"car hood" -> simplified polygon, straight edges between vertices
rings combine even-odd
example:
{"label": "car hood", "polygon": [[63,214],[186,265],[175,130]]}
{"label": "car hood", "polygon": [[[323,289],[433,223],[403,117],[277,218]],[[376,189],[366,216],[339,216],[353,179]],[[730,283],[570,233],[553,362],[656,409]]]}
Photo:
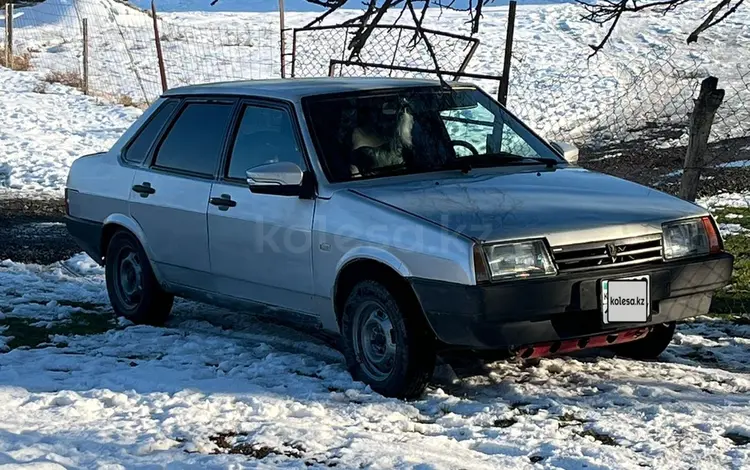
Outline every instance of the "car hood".
{"label": "car hood", "polygon": [[575,167],[566,167],[552,170],[502,169],[475,170],[467,174],[456,172],[425,175],[415,179],[403,179],[397,183],[387,184],[375,183],[358,187],[354,190],[366,197],[397,208],[479,241],[493,241],[537,237],[546,237],[552,246],[624,238],[660,232],[662,222],[688,217],[708,214],[705,210],[696,205],[655,190],[625,180]]}

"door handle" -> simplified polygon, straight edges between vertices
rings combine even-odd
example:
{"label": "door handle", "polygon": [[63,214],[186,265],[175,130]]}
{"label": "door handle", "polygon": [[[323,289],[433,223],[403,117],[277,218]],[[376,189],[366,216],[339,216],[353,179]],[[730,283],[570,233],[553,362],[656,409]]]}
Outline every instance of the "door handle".
{"label": "door handle", "polygon": [[209,202],[213,205],[218,206],[219,210],[226,211],[231,207],[235,207],[237,204],[237,202],[232,200],[230,194],[222,194],[221,197],[212,197]]}
{"label": "door handle", "polygon": [[132,190],[138,193],[145,198],[152,194],[156,192],[154,188],[152,188],[150,182],[144,182],[141,184],[137,184],[132,186]]}

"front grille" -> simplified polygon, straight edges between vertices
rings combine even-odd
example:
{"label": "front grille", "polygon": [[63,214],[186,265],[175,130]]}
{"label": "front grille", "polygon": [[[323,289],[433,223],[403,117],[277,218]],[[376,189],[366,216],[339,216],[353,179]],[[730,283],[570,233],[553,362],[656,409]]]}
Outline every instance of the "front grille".
{"label": "front grille", "polygon": [[624,266],[662,261],[661,233],[647,236],[606,242],[598,242],[570,245],[553,248],[553,256],[560,272],[568,272]]}

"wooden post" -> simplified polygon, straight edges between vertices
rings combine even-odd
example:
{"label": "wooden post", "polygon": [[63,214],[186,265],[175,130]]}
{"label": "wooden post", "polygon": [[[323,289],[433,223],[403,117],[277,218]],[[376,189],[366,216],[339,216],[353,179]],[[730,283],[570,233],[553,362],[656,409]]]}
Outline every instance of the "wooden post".
{"label": "wooden post", "polygon": [[6,3],[5,8],[5,65],[12,70],[14,67],[13,40],[13,21],[14,7],[12,3]]}
{"label": "wooden post", "polygon": [[153,0],[151,2],[151,8],[153,23],[155,41],[155,45],[156,49],[161,82],[163,92],[167,91],[168,87],[165,67],[163,57],[159,32],[158,25],[158,20],[156,12],[155,1]]}
{"label": "wooden post", "polygon": [[285,11],[284,0],[279,0],[279,16],[280,38],[280,56],[281,78],[285,78],[286,73],[285,71],[286,63],[285,56],[286,52],[285,29]]}
{"label": "wooden post", "polygon": [[498,92],[498,99],[501,104],[506,105],[509,85],[509,81],[511,66],[516,12],[516,0],[510,0],[509,5],[508,20],[506,38],[503,69]]}
{"label": "wooden post", "polygon": [[699,95],[695,102],[695,106],[690,119],[689,140],[681,183],[680,196],[684,199],[691,201],[695,200],[697,193],[701,170],[704,164],[704,157],[707,149],[709,136],[716,112],[723,101],[725,93],[724,89],[717,89],[718,81],[717,77],[708,77],[702,82]]}
{"label": "wooden post", "polygon": [[83,93],[87,96],[89,93],[89,71],[88,66],[89,48],[88,25],[87,18],[83,18],[82,22],[83,44]]}

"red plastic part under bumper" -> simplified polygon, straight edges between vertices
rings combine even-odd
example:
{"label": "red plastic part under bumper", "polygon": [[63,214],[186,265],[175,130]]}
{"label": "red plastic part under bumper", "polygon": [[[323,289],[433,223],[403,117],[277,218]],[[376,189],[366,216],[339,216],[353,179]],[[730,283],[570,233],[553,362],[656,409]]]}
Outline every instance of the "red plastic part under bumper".
{"label": "red plastic part under bumper", "polygon": [[651,331],[652,327],[643,327],[634,329],[588,337],[543,343],[536,344],[522,347],[518,349],[515,356],[525,359],[529,359],[549,356],[559,354],[565,354],[586,349],[603,347],[630,342],[643,338]]}

